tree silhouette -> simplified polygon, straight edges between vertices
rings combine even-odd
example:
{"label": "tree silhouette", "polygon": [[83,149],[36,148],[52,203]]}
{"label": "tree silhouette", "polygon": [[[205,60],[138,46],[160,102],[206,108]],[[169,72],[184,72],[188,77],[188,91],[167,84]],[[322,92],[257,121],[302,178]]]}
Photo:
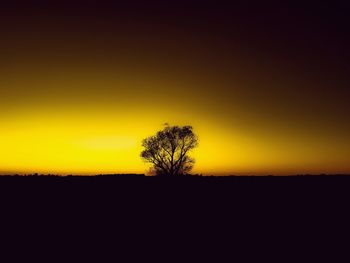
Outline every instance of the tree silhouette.
{"label": "tree silhouette", "polygon": [[153,166],[153,170],[156,175],[172,176],[177,175],[184,175],[192,170],[195,160],[187,155],[190,151],[198,145],[198,138],[193,132],[193,128],[190,126],[185,126],[181,127],[177,126],[168,126],[166,123],[166,127],[162,130],[157,132],[156,135],[149,137],[143,140],[142,145],[145,149],[142,151],[141,156],[145,161],[151,163]]}

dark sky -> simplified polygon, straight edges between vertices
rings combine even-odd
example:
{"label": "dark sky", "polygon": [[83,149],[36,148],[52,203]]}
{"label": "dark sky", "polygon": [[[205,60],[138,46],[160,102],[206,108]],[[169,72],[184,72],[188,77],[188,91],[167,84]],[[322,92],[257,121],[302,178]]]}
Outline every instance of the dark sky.
{"label": "dark sky", "polygon": [[[160,122],[186,122],[194,125],[203,136],[203,147],[196,157],[207,160],[205,164],[199,164],[199,171],[211,171],[209,167],[221,173],[246,172],[349,172],[348,158],[350,141],[349,102],[350,65],[349,8],[346,1],[303,3],[296,1],[101,1],[31,1],[1,1],[0,8],[0,69],[2,73],[0,77],[0,120],[3,127],[21,127],[23,118],[29,120],[55,115],[59,124],[69,115],[86,117],[92,113],[99,120],[99,114],[120,120],[120,125],[127,126],[150,116]],[[226,144],[236,147],[221,166],[208,152]],[[13,151],[13,157],[3,169],[15,169],[18,153]],[[224,135],[221,142],[213,139],[221,136],[221,130]],[[21,170],[33,169],[24,163]],[[132,117],[120,117],[120,111]],[[130,112],[143,112],[140,117]],[[206,146],[205,139],[213,142]],[[20,143],[23,137],[16,137]],[[35,161],[40,162],[40,154]],[[78,171],[79,167],[71,166]]]}

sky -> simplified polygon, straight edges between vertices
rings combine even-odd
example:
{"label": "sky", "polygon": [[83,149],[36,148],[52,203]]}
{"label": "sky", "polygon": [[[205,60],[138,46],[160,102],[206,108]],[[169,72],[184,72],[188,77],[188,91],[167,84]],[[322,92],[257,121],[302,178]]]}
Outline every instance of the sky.
{"label": "sky", "polygon": [[197,161],[193,172],[210,175],[251,174],[350,173],[350,124],[349,120],[350,46],[348,8],[345,1],[320,2],[310,5],[293,1],[229,1],[234,3],[215,1],[98,1],[14,0],[0,3],[0,174],[25,173],[93,174],[102,173],[146,173],[149,167],[140,157],[142,139],[163,128],[165,123],[172,125],[192,125],[199,138],[199,146],[191,154]]}

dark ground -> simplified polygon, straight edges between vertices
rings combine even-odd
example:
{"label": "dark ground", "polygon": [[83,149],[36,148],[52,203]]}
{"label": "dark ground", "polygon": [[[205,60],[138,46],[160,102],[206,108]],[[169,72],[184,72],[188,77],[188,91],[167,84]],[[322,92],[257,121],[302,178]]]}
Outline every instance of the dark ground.
{"label": "dark ground", "polygon": [[[176,243],[176,247],[167,253],[167,257],[177,255],[185,246],[192,252],[194,244],[201,244],[201,248],[195,255],[206,255],[206,251],[210,252],[214,244],[230,254],[236,254],[231,241],[235,240],[246,247],[246,255],[263,255],[252,246],[265,244],[273,254],[288,247],[289,251],[283,253],[283,258],[289,258],[297,252],[296,245],[304,247],[307,252],[315,239],[324,244],[325,234],[344,233],[343,238],[338,239],[334,238],[329,239],[333,244],[335,240],[344,240],[348,237],[339,221],[347,222],[350,176],[303,176],[279,177],[243,176],[221,177],[174,177],[170,178],[158,177],[146,178],[141,175],[65,177],[37,175],[26,179],[19,176],[6,176],[0,178],[0,209],[3,229],[8,229],[11,233],[5,240],[13,246],[18,248],[19,236],[26,236],[26,244],[35,243],[39,252],[55,247],[48,240],[63,240],[58,250],[50,254],[55,256],[70,248],[75,249],[77,244],[84,244],[83,254],[90,255],[84,245],[93,243],[102,244],[114,253],[118,247],[113,242],[117,239],[133,248],[128,257],[138,254],[144,257],[144,253],[135,250],[135,244],[150,244],[153,252],[168,251],[170,242]],[[312,253],[310,259],[322,252],[319,246]],[[221,251],[211,258],[213,262],[225,262],[225,260],[216,260]],[[36,237],[41,239],[40,247],[32,240]],[[284,240],[292,242],[294,246],[287,246]],[[38,236],[38,229],[45,233]],[[105,252],[98,254],[100,259]],[[337,223],[332,224],[330,218]]]}
{"label": "dark ground", "polygon": [[[0,177],[77,177],[82,178],[87,177],[85,178],[94,177],[116,177],[120,178],[135,177],[156,177],[154,176],[147,176],[144,174],[108,174],[86,175],[76,175],[78,174],[70,175],[48,174],[40,174],[34,173],[36,174],[22,174],[4,175],[0,175]],[[258,176],[251,174],[253,175],[233,175],[221,176],[205,175],[201,175],[195,174],[193,175],[180,176],[170,177],[173,178],[212,178],[212,179],[216,178],[220,178],[243,177],[272,177],[270,176],[277,177],[291,177],[308,176],[306,177],[313,176],[317,176],[315,177],[324,176],[329,177],[329,176],[333,177],[342,176],[350,176],[350,174],[300,174],[282,175],[284,176],[278,175],[262,175]]]}
{"label": "dark ground", "polygon": [[[10,194],[3,197],[7,200],[11,195],[14,198],[24,194],[30,197],[35,196],[39,198],[52,196],[54,199],[58,196],[64,197],[69,195],[86,197],[88,200],[92,195],[97,198],[104,197],[109,200],[122,199],[145,201],[150,198],[157,202],[177,198],[191,199],[193,197],[212,200],[225,198],[251,199],[264,197],[265,198],[269,197],[274,201],[280,197],[297,198],[301,195],[319,195],[326,196],[333,190],[339,188],[335,196],[348,191],[350,183],[350,175],[340,174],[328,175],[324,174],[318,175],[265,176],[190,176],[162,177],[146,176],[142,174],[114,174],[90,176],[73,176],[45,175],[34,174],[32,175],[24,175],[0,176],[0,195],[7,192]],[[142,199],[138,199],[141,195]]]}

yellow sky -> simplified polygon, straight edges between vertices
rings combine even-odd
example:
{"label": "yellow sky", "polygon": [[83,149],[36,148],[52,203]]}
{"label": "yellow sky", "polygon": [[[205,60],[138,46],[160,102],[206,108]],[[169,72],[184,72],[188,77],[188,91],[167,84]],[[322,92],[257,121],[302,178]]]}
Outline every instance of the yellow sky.
{"label": "yellow sky", "polygon": [[[221,175],[236,174],[284,174],[307,173],[344,173],[349,171],[349,139],[346,123],[336,122],[333,127],[328,124],[335,117],[314,115],[310,109],[306,110],[298,107],[294,109],[285,108],[282,99],[288,106],[293,97],[273,99],[274,105],[258,90],[253,94],[238,83],[222,81],[216,77],[204,77],[205,81],[200,81],[200,75],[190,77],[185,74],[175,78],[165,74],[157,76],[157,72],[143,70],[149,74],[117,68],[101,73],[99,69],[84,68],[80,69],[58,67],[48,70],[41,67],[24,71],[14,70],[1,79],[2,86],[7,88],[3,94],[1,107],[0,154],[0,173],[49,173],[72,174],[129,173],[146,173],[149,166],[140,159],[141,145],[142,139],[163,128],[164,123],[179,125],[192,125],[200,140],[198,148],[192,153],[196,160],[194,173]],[[276,91],[265,89],[270,94]]]}
{"label": "yellow sky", "polygon": [[[213,13],[211,7],[204,8],[202,16],[196,4],[190,13],[186,8],[172,8],[143,10],[135,8],[103,7],[98,11],[93,7],[71,4],[70,0],[63,9],[51,5],[14,7],[12,11],[1,10],[0,23],[2,37],[0,44],[0,173],[58,173],[62,174],[143,173],[148,172],[148,165],[142,162],[140,156],[142,139],[155,133],[166,123],[173,125],[192,125],[199,138],[199,147],[192,152],[196,162],[193,172],[210,175],[248,174],[343,173],[350,173],[350,139],[348,70],[343,59],[331,54],[344,41],[332,34],[331,43],[322,42],[313,27],[308,28],[300,20],[299,31],[295,30],[296,22],[291,20],[289,31],[278,23],[272,23],[264,29],[255,14],[262,14],[261,21],[268,22],[263,12],[241,14],[239,9],[219,9]],[[331,36],[327,33],[323,39],[327,40]]]}
{"label": "yellow sky", "polygon": [[347,168],[347,147],[343,145],[336,145],[337,141],[326,141],[321,137],[310,141],[308,136],[302,137],[292,133],[274,134],[267,136],[253,131],[249,133],[230,127],[219,121],[210,118],[203,120],[200,115],[191,114],[169,113],[164,111],[160,114],[151,110],[136,112],[128,111],[121,109],[112,113],[104,109],[72,108],[67,107],[58,113],[54,111],[39,109],[19,113],[3,121],[3,125],[0,133],[1,143],[1,170],[7,172],[28,173],[32,172],[70,174],[127,173],[146,173],[148,166],[139,157],[142,139],[154,133],[163,127],[163,123],[170,119],[175,123],[181,125],[189,123],[193,125],[200,139],[199,147],[193,151],[193,155],[197,161],[194,172],[198,173],[222,175],[229,174],[286,174],[302,172],[318,173],[326,170],[332,172],[345,172]]}

